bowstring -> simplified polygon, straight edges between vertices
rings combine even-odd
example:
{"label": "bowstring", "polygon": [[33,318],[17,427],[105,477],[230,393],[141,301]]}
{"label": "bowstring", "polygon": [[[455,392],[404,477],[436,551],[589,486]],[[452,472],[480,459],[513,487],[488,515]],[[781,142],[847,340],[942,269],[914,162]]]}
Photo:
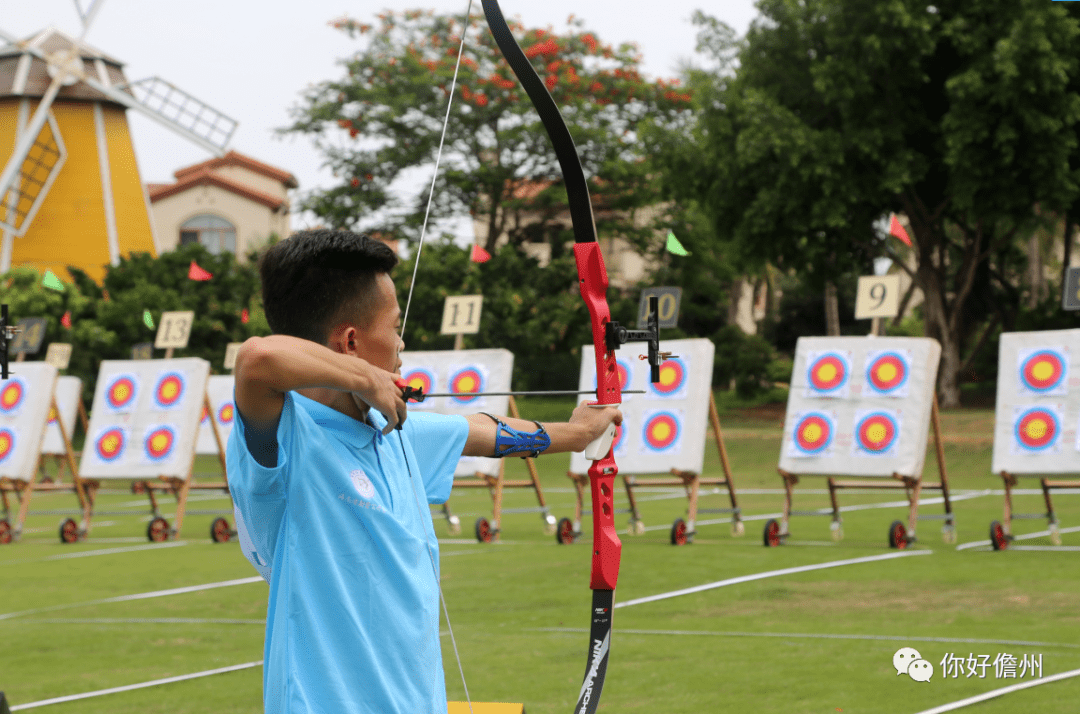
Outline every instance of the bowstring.
{"label": "bowstring", "polygon": [[405,329],[414,289],[423,246],[429,221],[438,172],[443,151],[454,94],[461,64],[473,0],[469,0],[464,19],[458,53],[453,75],[433,173],[418,246],[405,310],[402,317],[402,322],[399,336],[404,339]]}
{"label": "bowstring", "polygon": [[[418,246],[405,310],[403,314],[399,336],[403,344],[406,325],[414,289],[423,246],[430,217],[436,183],[444,147],[455,90],[463,55],[473,0],[469,0],[464,17],[460,41],[438,148]],[[448,608],[430,543],[425,532],[424,538],[429,559],[437,586],[442,607],[470,713],[474,713],[464,673],[461,659],[452,628]],[[420,502],[401,432],[399,432],[399,439],[417,509],[423,523],[424,514]],[[430,511],[427,516],[430,520]]]}

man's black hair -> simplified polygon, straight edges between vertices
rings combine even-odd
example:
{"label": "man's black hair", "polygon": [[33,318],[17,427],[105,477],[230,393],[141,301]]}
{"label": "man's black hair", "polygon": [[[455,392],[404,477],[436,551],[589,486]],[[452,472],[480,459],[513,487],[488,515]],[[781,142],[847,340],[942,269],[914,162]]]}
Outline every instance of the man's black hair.
{"label": "man's black hair", "polygon": [[259,260],[264,310],[273,333],[294,336],[326,345],[331,327],[345,320],[355,320],[365,325],[377,308],[376,276],[381,273],[389,273],[399,261],[396,255],[385,243],[349,231],[319,229],[294,232],[289,238],[270,247]]}

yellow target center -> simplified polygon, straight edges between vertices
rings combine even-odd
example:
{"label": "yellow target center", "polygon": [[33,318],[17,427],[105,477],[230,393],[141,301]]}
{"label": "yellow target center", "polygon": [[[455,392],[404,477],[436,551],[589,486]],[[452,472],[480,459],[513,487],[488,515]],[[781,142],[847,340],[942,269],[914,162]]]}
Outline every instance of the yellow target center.
{"label": "yellow target center", "polygon": [[424,380],[420,377],[415,377],[408,382],[409,386],[416,389],[422,389],[424,386]]}
{"label": "yellow target center", "polygon": [[126,385],[118,385],[114,390],[114,396],[117,401],[124,401],[129,397],[130,391]]}
{"label": "yellow target center", "polygon": [[167,381],[162,387],[162,396],[166,399],[174,399],[178,392],[178,385],[173,381]]}
{"label": "yellow target center", "polygon": [[668,368],[669,369],[662,369],[660,376],[660,383],[665,386],[669,386],[675,383],[677,378],[676,370]]}
{"label": "yellow target center", "polygon": [[898,372],[896,366],[890,363],[885,363],[878,367],[878,378],[885,383],[893,381],[897,376]]}
{"label": "yellow target center", "polygon": [[471,377],[467,376],[460,379],[458,384],[460,392],[468,393],[476,391],[476,381]]}
{"label": "yellow target center", "polygon": [[1029,422],[1026,428],[1027,434],[1030,438],[1037,440],[1044,438],[1049,430],[1049,426],[1045,420],[1036,418]]}
{"label": "yellow target center", "polygon": [[666,440],[671,434],[671,428],[669,424],[661,422],[655,425],[653,429],[653,436],[658,440]]}
{"label": "yellow target center", "polygon": [[813,423],[804,427],[802,434],[805,442],[810,443],[815,443],[821,439],[823,431],[820,425]]}
{"label": "yellow target center", "polygon": [[867,437],[871,443],[875,443],[875,444],[883,442],[886,438],[887,433],[884,425],[879,423],[873,423],[867,430]]}
{"label": "yellow target center", "polygon": [[0,436],[0,453],[5,453],[9,450],[11,443],[10,435],[4,434]]}
{"label": "yellow target center", "polygon": [[1035,379],[1039,381],[1046,381],[1052,377],[1054,372],[1054,366],[1048,361],[1043,360],[1035,364],[1032,369],[1032,374]]}
{"label": "yellow target center", "polygon": [[4,391],[3,396],[3,402],[6,407],[10,407],[12,405],[17,401],[18,397],[18,392],[15,388],[11,388]]}
{"label": "yellow target center", "polygon": [[830,363],[827,363],[819,367],[818,372],[818,378],[823,382],[831,382],[836,378],[837,374],[836,366]]}
{"label": "yellow target center", "polygon": [[152,437],[151,442],[152,449],[156,451],[160,451],[166,448],[169,440],[167,435],[163,434],[158,434]]}
{"label": "yellow target center", "polygon": [[109,452],[115,451],[119,445],[119,438],[113,434],[105,438],[102,443],[102,447],[104,451]]}

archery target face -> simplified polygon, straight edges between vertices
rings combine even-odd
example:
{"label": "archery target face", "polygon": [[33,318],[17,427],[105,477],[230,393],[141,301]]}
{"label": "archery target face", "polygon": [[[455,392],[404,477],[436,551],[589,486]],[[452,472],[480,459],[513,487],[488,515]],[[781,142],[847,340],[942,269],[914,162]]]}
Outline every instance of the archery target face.
{"label": "archery target face", "polygon": [[147,428],[143,441],[143,454],[149,462],[159,463],[166,460],[172,455],[177,439],[177,431],[170,425],[157,425]]}
{"label": "archery target face", "polygon": [[139,384],[137,378],[134,374],[118,374],[106,384],[104,404],[107,410],[116,413],[125,413],[133,410],[137,399]]}
{"label": "archery target face", "polygon": [[682,438],[683,426],[681,415],[671,410],[645,412],[643,420],[642,433],[642,452],[651,454],[658,453],[675,453],[678,449]]}
{"label": "archery target face", "polygon": [[867,387],[867,396],[881,396],[897,398],[902,398],[908,395],[908,388],[911,369],[911,355],[909,350],[885,350],[868,352],[865,379]]}
{"label": "archery target face", "polygon": [[789,447],[789,455],[799,457],[818,457],[830,455],[832,445],[835,438],[836,430],[835,415],[821,411],[811,411],[797,414],[795,419]]}
{"label": "archery target face", "polygon": [[809,352],[807,358],[807,371],[808,397],[846,398],[849,393],[851,378],[851,361],[849,355],[838,351],[823,351],[821,352]]}
{"label": "archery target face", "polygon": [[2,383],[0,387],[0,415],[5,416],[16,416],[19,412],[26,400],[27,388],[25,381],[17,377],[12,377]]}
{"label": "archery target face", "polygon": [[224,426],[229,426],[233,423],[235,412],[234,404],[231,402],[227,402],[218,409],[217,419],[219,423]]}
{"label": "archery target face", "polygon": [[[408,371],[402,376],[407,386],[416,389],[422,390],[424,394],[429,394],[435,391],[435,374],[429,369],[425,369],[422,367],[417,367]],[[431,409],[435,406],[433,402],[423,401],[425,402],[408,402],[409,408]]]}
{"label": "archery target face", "polygon": [[169,372],[160,376],[157,381],[153,393],[155,406],[159,409],[172,409],[181,405],[186,392],[186,383],[183,375],[178,372]]}
{"label": "archery target face", "polygon": [[899,413],[891,410],[878,410],[860,410],[855,414],[854,446],[853,453],[862,456],[889,456],[895,453],[900,439],[901,421]]}
{"label": "archery target face", "polygon": [[685,397],[688,374],[688,367],[682,358],[672,357],[665,360],[659,367],[659,381],[655,383],[649,383],[650,392],[655,395],[666,398],[681,398]]}
{"label": "archery target face", "polygon": [[[463,393],[482,392],[485,388],[485,382],[482,369],[477,366],[469,366],[458,370],[451,375],[449,382],[449,392],[453,394]],[[451,400],[460,405],[471,404],[482,398],[478,396],[466,397],[455,397]]]}
{"label": "archery target face", "polygon": [[1055,396],[1068,394],[1068,351],[1061,347],[1048,347],[1018,351],[1018,364],[1019,393],[1023,395]]}
{"label": "archery target face", "polygon": [[57,423],[58,418],[58,414],[56,410],[55,406],[50,406],[48,417],[48,424],[51,425]]}
{"label": "archery target face", "polygon": [[[616,358],[616,369],[619,380],[620,391],[630,389],[633,379],[634,374],[632,364],[628,360]],[[594,370],[592,381],[592,389],[595,390],[598,386],[598,382]],[[624,395],[622,399],[625,403],[637,395]]]}
{"label": "archery target face", "polygon": [[126,453],[128,438],[126,430],[119,427],[109,427],[101,431],[93,441],[93,454],[101,461],[107,463],[115,463]]}
{"label": "archery target face", "polygon": [[0,431],[0,463],[4,462],[15,452],[16,438],[16,433],[11,428],[2,428]]}
{"label": "archery target face", "polygon": [[1032,407],[1016,407],[1013,428],[1014,439],[1013,453],[1039,454],[1057,452],[1062,430],[1062,416],[1058,407],[1047,405],[1039,405]]}
{"label": "archery target face", "polygon": [[625,430],[622,425],[618,425],[612,443],[613,452],[616,456],[623,455],[626,451],[626,445],[627,441],[625,437]]}

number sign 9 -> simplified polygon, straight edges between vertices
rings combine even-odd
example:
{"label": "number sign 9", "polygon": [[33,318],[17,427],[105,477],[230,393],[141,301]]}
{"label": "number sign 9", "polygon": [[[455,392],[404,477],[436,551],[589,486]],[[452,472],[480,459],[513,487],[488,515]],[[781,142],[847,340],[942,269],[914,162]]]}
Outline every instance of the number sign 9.
{"label": "number sign 9", "polygon": [[864,319],[894,317],[898,314],[900,278],[898,274],[884,276],[863,276],[859,278],[855,314],[855,319]]}

